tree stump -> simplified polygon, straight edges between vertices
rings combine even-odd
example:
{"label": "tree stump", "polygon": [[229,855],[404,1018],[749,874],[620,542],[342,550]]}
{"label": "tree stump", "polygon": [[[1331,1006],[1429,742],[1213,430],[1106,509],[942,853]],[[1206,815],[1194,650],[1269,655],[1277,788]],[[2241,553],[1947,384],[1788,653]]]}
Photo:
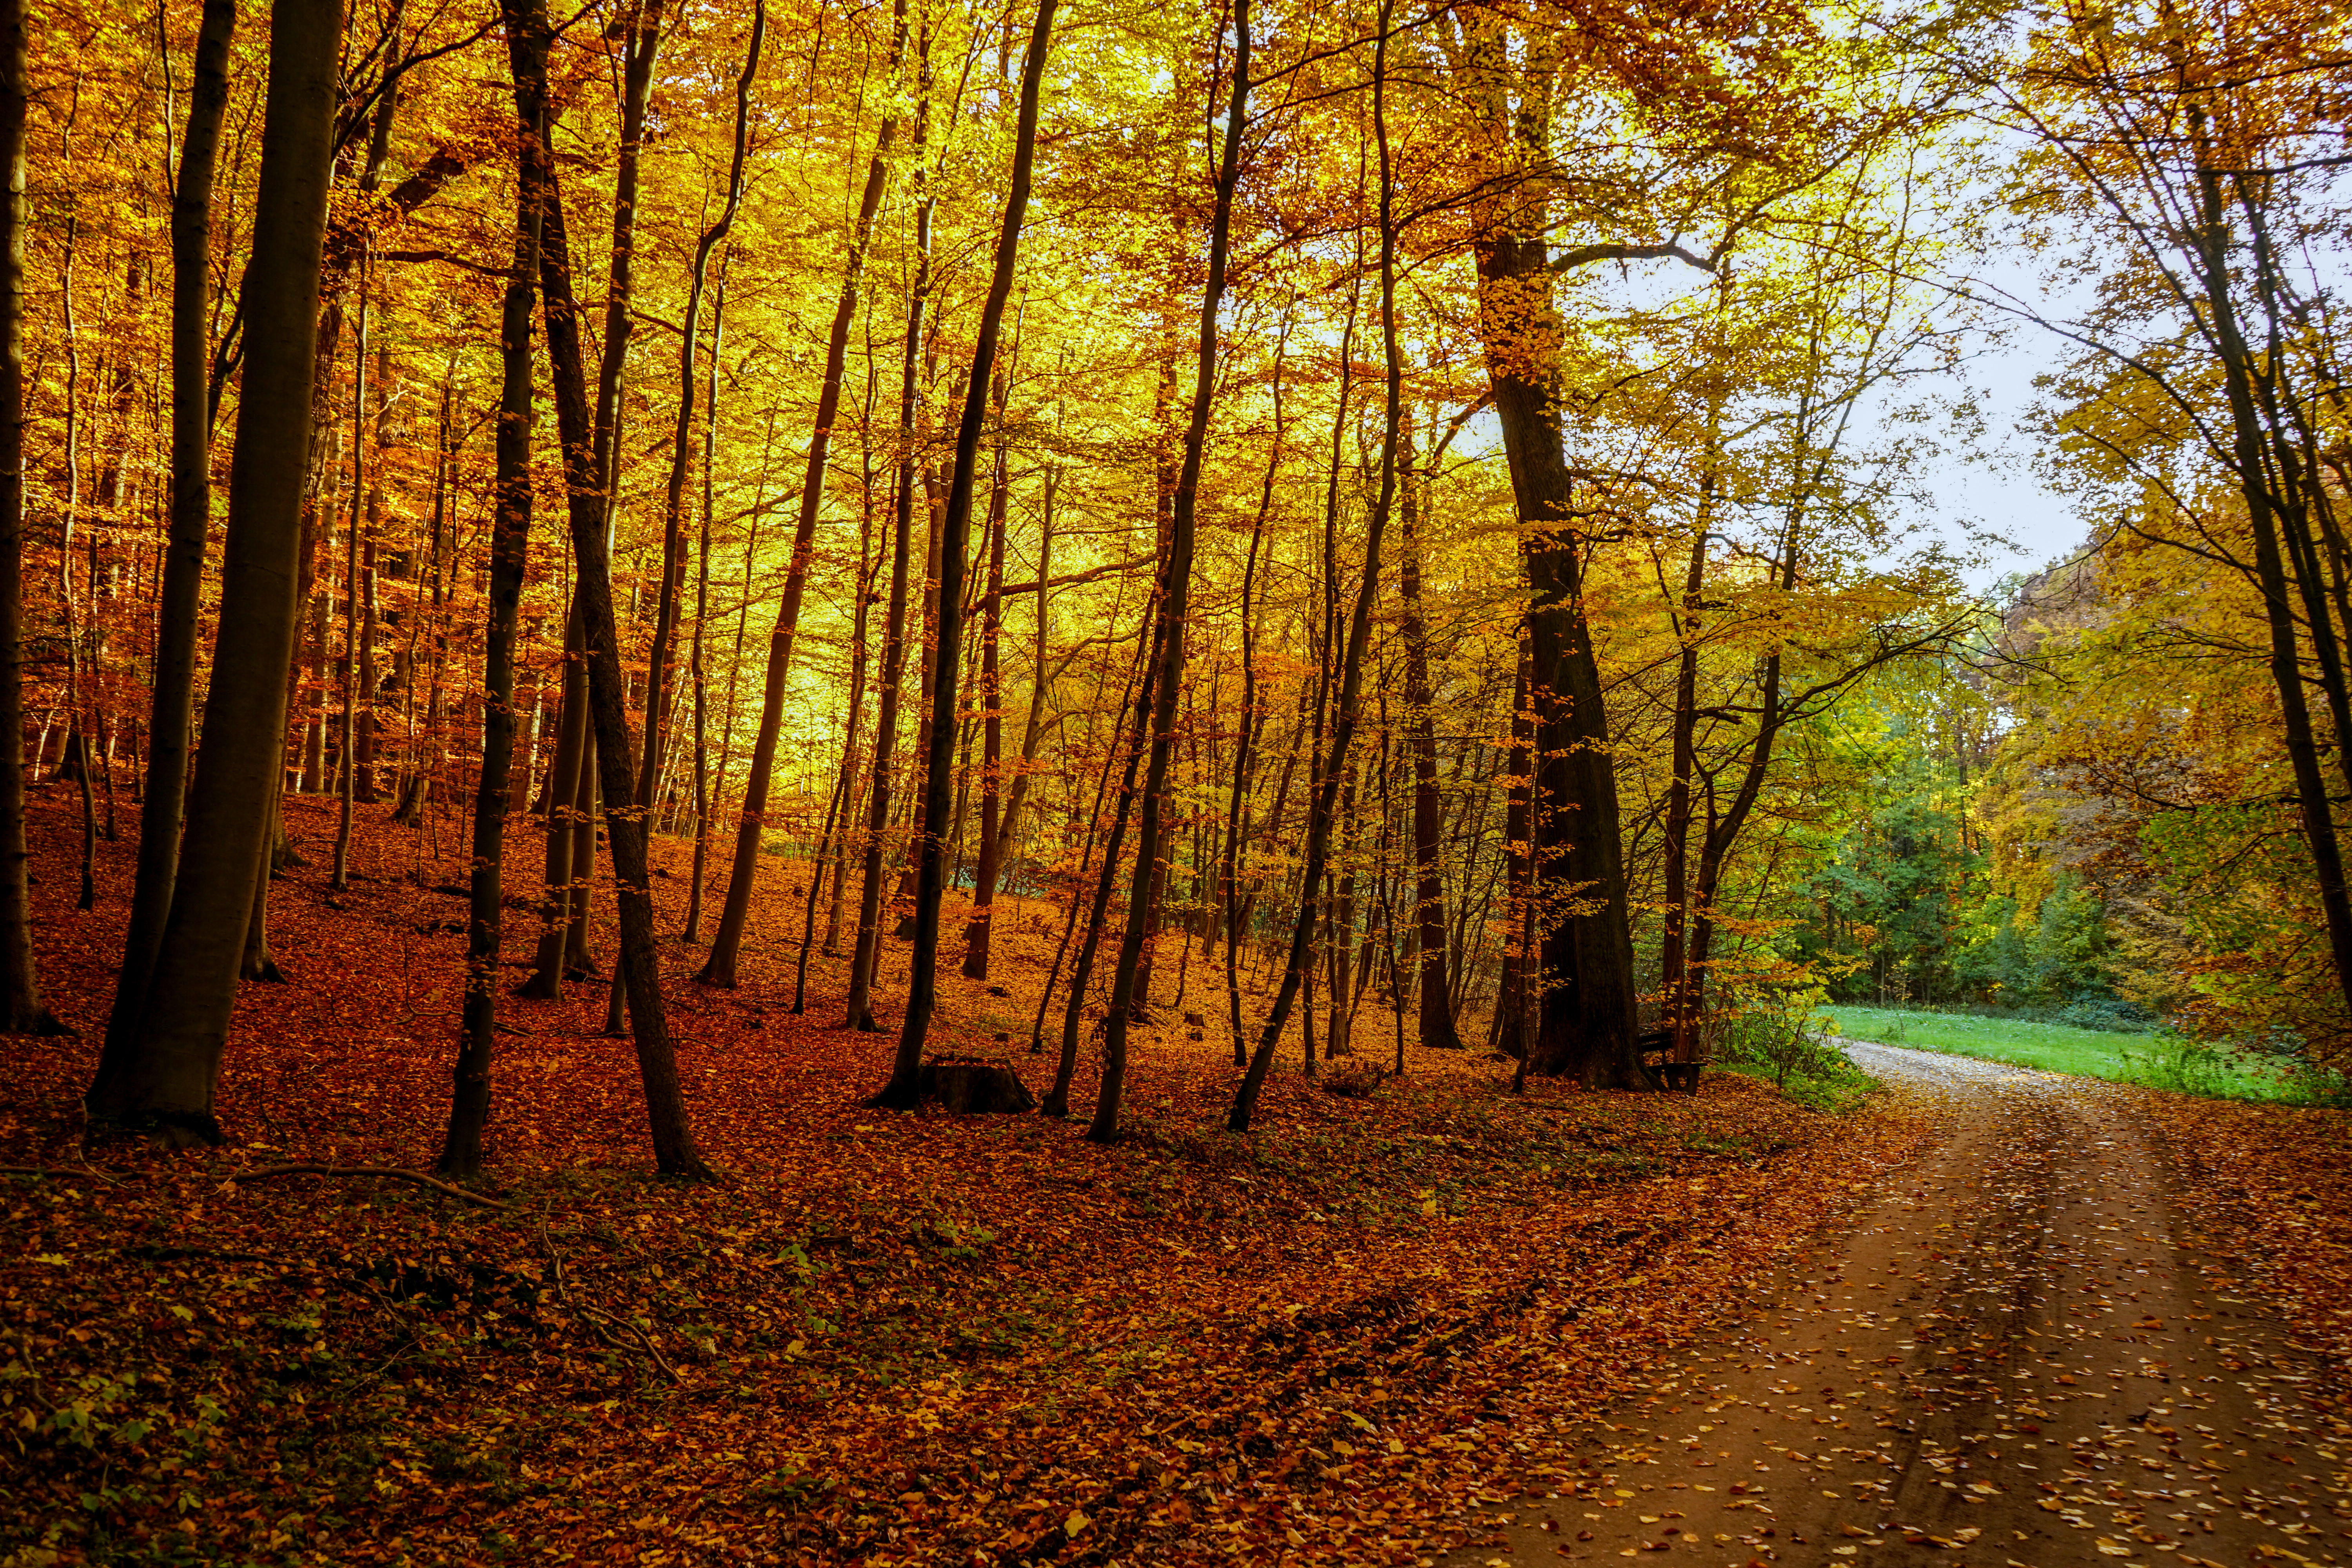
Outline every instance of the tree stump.
{"label": "tree stump", "polygon": [[1037,1103],[1017,1074],[1004,1062],[975,1058],[946,1058],[927,1060],[922,1067],[919,1092],[923,1099],[936,1100],[944,1110],[958,1114],[1018,1113],[1033,1110]]}

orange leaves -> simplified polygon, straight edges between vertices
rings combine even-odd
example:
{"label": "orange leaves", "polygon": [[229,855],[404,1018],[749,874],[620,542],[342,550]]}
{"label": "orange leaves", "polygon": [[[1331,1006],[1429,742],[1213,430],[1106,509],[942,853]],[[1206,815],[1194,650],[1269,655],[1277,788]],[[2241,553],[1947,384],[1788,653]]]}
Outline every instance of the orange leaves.
{"label": "orange leaves", "polygon": [[[727,1183],[689,1188],[646,1182],[627,1049],[600,1037],[602,986],[551,1005],[502,1001],[490,1171],[511,1211],[465,1209],[426,1188],[294,1180],[221,1186],[226,1172],[278,1162],[416,1165],[429,1159],[446,1100],[458,938],[414,930],[436,896],[397,879],[415,840],[370,826],[346,908],[329,909],[304,868],[272,889],[290,983],[242,999],[222,1102],[232,1134],[267,1141],[213,1158],[101,1147],[97,1174],[1,1187],[0,1363],[32,1371],[0,1387],[37,1416],[87,1405],[92,1447],[35,1439],[0,1453],[0,1529],[36,1514],[219,1557],[308,1550],[341,1563],[477,1561],[485,1539],[596,1561],[710,1563],[758,1540],[789,1562],[901,1563],[1071,1560],[1404,1562],[1458,1542],[1469,1500],[1542,1485],[1542,1447],[1634,1377],[1643,1352],[1685,1335],[1904,1146],[1901,1124],[1826,1121],[1728,1078],[1689,1098],[1589,1096],[1549,1082],[1509,1097],[1501,1062],[1418,1051],[1376,1098],[1337,1098],[1286,1068],[1269,1082],[1258,1134],[1237,1140],[1217,1129],[1232,1070],[1219,1043],[1190,1043],[1177,1007],[1137,1042],[1130,1137],[1107,1149],[1043,1118],[877,1114],[856,1099],[880,1078],[890,1039],[840,1031],[835,967],[819,963],[807,1016],[776,1006],[793,951],[753,942],[738,994],[704,994],[677,976],[692,955],[667,951],[687,1090]],[[70,1166],[89,1041],[0,1064],[0,1162]],[[74,1018],[97,1016],[113,904],[76,925],[53,906],[71,879],[43,881],[43,963]],[[1036,973],[1010,962],[1012,998],[941,973],[945,1021],[985,1039],[987,1008],[1032,1009]],[[1002,941],[1048,943],[1014,911]]]}

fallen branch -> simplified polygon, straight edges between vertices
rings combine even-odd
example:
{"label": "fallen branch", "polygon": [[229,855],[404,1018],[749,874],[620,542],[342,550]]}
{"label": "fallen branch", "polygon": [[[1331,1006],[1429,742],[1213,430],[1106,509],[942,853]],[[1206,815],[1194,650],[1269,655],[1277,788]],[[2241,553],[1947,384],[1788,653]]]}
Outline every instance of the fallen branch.
{"label": "fallen branch", "polygon": [[635,1324],[571,1298],[560,1253],[541,1226],[541,1241],[551,1261],[552,1279],[560,1301],[566,1310],[583,1314],[605,1342],[624,1351],[627,1348],[603,1325],[610,1322],[628,1331],[657,1365],[677,1384],[685,1381],[676,1368],[665,1358],[647,1334]]}
{"label": "fallen branch", "polygon": [[88,1179],[111,1186],[122,1185],[121,1182],[86,1165],[76,1167],[10,1166],[0,1166],[0,1175],[18,1175],[64,1180],[68,1179]]}
{"label": "fallen branch", "polygon": [[233,1182],[255,1182],[296,1175],[314,1175],[329,1177],[377,1177],[403,1181],[432,1189],[478,1205],[501,1211],[509,1211],[514,1205],[416,1172],[396,1167],[341,1167],[320,1164],[288,1164],[233,1174],[227,1179]]}

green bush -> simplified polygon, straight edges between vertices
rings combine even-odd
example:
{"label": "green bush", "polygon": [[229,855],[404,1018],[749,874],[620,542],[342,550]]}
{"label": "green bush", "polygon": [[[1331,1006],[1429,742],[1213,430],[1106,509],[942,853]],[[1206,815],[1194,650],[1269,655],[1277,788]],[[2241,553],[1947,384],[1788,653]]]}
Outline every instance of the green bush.
{"label": "green bush", "polygon": [[1809,1029],[1799,1018],[1767,1010],[1738,1015],[1718,1025],[1714,1058],[1718,1066],[1770,1081],[1786,1098],[1814,1110],[1834,1113],[1849,1109],[1874,1086],[1874,1081],[1855,1066],[1835,1037]]}

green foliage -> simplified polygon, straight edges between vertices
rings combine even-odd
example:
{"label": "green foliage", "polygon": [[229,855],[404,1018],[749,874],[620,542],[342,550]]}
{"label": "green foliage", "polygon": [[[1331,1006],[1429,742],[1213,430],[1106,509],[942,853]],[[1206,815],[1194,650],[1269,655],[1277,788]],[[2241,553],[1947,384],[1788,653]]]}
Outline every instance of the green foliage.
{"label": "green foliage", "polygon": [[2095,1029],[2141,1030],[2154,1020],[2124,994],[2128,967],[2112,934],[2106,900],[2066,868],[1998,863],[1989,851],[1995,838],[1976,803],[1968,733],[1914,711],[1925,695],[1889,683],[1833,742],[1867,781],[1842,816],[1832,816],[1816,868],[1797,885],[1792,957],[1834,978],[1829,993],[1843,1004],[1966,1005]]}
{"label": "green foliage", "polygon": [[1786,1097],[1812,1110],[1839,1114],[1857,1105],[1875,1083],[1849,1059],[1842,1045],[1830,1034],[1813,1026],[1811,1014],[1820,996],[1817,989],[1786,987],[1756,996],[1717,1024],[1713,1053],[1716,1065],[1769,1081]]}

